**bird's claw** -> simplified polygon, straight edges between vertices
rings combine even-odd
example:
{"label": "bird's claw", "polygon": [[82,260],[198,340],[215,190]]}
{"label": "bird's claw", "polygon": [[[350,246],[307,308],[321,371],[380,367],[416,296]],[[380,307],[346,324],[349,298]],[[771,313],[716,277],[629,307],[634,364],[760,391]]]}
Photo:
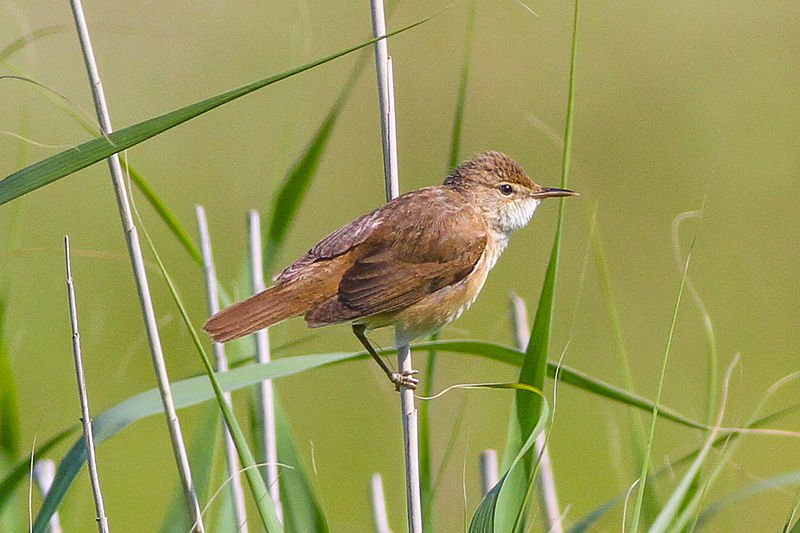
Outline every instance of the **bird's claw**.
{"label": "bird's claw", "polygon": [[418,374],[418,370],[411,370],[400,372],[393,372],[391,376],[391,380],[395,385],[395,389],[399,391],[403,388],[407,388],[415,391],[420,380],[414,375]]}

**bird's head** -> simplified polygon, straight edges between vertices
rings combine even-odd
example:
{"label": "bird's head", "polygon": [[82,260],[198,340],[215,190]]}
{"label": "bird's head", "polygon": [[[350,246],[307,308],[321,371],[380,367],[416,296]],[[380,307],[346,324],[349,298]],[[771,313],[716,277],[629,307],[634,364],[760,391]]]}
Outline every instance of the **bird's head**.
{"label": "bird's head", "polygon": [[444,185],[452,187],[469,196],[472,203],[481,209],[490,225],[499,232],[508,233],[524,226],[530,221],[542,199],[579,195],[571,190],[554,188],[540,186],[531,180],[517,163],[505,154],[494,151],[481,153],[473,159],[465,162],[455,168],[445,180]]}

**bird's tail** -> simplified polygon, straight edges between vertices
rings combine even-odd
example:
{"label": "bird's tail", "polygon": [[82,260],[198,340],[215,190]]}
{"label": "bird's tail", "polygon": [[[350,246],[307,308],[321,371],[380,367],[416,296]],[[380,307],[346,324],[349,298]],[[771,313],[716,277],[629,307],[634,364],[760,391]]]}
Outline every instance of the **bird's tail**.
{"label": "bird's tail", "polygon": [[308,306],[302,299],[294,297],[295,289],[291,284],[280,284],[270,288],[241,302],[235,304],[217,313],[210,318],[203,327],[216,342],[225,342],[236,339],[305,312]]}

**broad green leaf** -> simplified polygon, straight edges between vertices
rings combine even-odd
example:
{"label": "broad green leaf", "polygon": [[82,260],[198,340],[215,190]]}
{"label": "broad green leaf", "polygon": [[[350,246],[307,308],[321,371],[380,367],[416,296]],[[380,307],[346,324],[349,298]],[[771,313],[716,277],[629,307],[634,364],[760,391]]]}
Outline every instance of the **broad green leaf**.
{"label": "broad green leaf", "polygon": [[[351,359],[362,354],[340,353],[283,358],[263,365],[249,365],[218,374],[218,379],[223,392],[253,385],[264,379],[273,379],[330,364],[334,362]],[[163,412],[163,408],[158,390],[154,388],[125,400],[94,418],[95,442],[98,446],[105,440],[139,419]],[[60,462],[51,491],[45,499],[36,520],[36,524],[46,524],[52,514],[57,508],[86,459],[86,453],[83,440],[81,437],[73,446]],[[210,386],[208,377],[203,375],[172,383],[176,408],[183,408],[214,398],[214,393]],[[26,474],[24,463],[21,476]],[[7,477],[3,480],[4,487]]]}
{"label": "broad green leaf", "polygon": [[379,40],[408,30],[430,20],[426,18],[413,24],[330,55],[248,84],[201,101],[143,121],[114,132],[107,136],[99,137],[86,142],[33,164],[12,174],[0,181],[0,206],[38,188],[46,185],[144,141],[222,105],[260,89],[363,48]]}
{"label": "broad green leaf", "polygon": [[[469,533],[495,533],[496,515],[498,508],[500,495],[504,488],[510,489],[505,485],[510,473],[524,460],[539,434],[544,430],[549,414],[549,408],[546,400],[542,397],[540,392],[524,384],[520,384],[517,393],[525,392],[529,393],[534,392],[542,398],[540,416],[537,422],[510,464],[496,485],[490,489],[484,497],[473,515],[469,528]],[[509,531],[509,529],[498,529],[498,531]]]}
{"label": "broad green leaf", "polygon": [[[266,364],[249,364],[217,375],[222,391],[229,391],[251,386],[265,379],[275,379],[328,365],[368,357],[364,352],[351,353],[331,353],[296,356],[278,359]],[[154,388],[125,400],[94,418],[95,440],[97,445],[136,421],[164,411],[156,388]],[[652,411],[654,405],[651,401],[598,380],[578,371],[562,365],[559,371],[559,377],[562,382],[622,404],[631,406],[646,411]],[[513,348],[488,342],[459,340],[422,343],[412,346],[412,351],[426,351],[433,347],[438,350],[480,356],[493,360],[520,366],[523,354]],[[57,471],[54,484],[40,511],[45,523],[57,507],[85,460],[85,451],[82,437],[63,458]],[[213,398],[214,394],[206,376],[197,376],[172,383],[176,408],[188,407]],[[662,417],[692,428],[705,429],[703,425],[665,407],[660,407],[658,413]],[[7,476],[0,483],[0,511],[3,505],[6,487],[10,492],[20,480]],[[18,464],[14,471],[21,472],[20,479],[28,472],[26,460]],[[548,366],[548,374],[551,378],[555,373],[557,365],[551,362]],[[392,354],[394,350],[381,350],[380,354]]]}

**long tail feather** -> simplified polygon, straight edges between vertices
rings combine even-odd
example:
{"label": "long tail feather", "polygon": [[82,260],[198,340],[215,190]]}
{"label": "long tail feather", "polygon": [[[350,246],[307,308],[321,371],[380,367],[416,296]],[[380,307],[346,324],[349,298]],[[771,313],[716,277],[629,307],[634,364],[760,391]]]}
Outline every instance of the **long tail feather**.
{"label": "long tail feather", "polygon": [[216,342],[225,342],[236,339],[305,312],[308,305],[297,298],[293,298],[294,287],[290,284],[281,284],[270,288],[241,302],[235,304],[217,313],[209,319],[203,327]]}

